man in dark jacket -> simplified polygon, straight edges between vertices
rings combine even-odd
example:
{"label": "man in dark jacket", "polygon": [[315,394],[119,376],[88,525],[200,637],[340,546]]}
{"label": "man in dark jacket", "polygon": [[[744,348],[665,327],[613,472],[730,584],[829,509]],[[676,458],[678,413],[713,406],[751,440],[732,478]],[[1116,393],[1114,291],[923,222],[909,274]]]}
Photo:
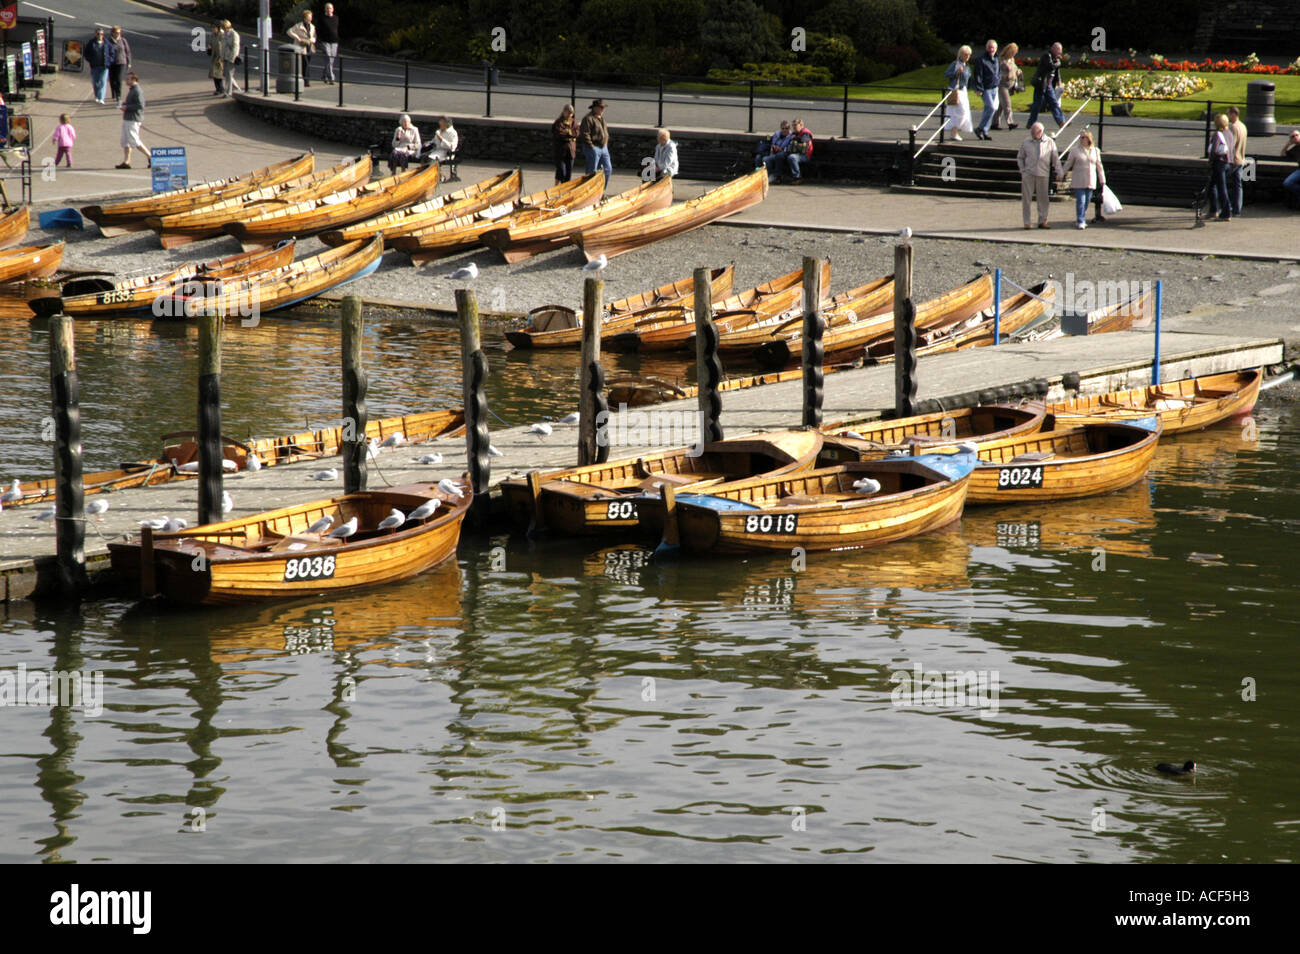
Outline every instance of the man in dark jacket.
{"label": "man in dark jacket", "polygon": [[92,39],[85,46],[83,54],[84,61],[89,65],[95,102],[103,105],[107,97],[109,68],[111,64],[110,47],[106,40],[103,29],[97,29]]}
{"label": "man in dark jacket", "polygon": [[128,90],[120,105],[123,117],[121,136],[121,145],[123,149],[123,161],[115,168],[124,169],[132,168],[130,164],[131,149],[137,149],[146,157],[147,165],[151,166],[151,153],[143,143],[140,134],[145,104],[145,99],[136,73],[130,71],[127,75]]}
{"label": "man in dark jacket", "polygon": [[991,139],[988,130],[999,108],[998,89],[1000,68],[996,55],[998,46],[995,40],[991,39],[986,42],[985,53],[973,61],[969,87],[983,97],[984,109],[980,120],[975,129],[976,137],[983,140]]}
{"label": "man in dark jacket", "polygon": [[334,10],[333,3],[324,3],[323,14],[317,22],[317,34],[325,55],[322,78],[325,83],[331,85],[335,83],[334,65],[338,55],[339,37],[339,19]]}
{"label": "man in dark jacket", "polygon": [[1034,98],[1027,122],[1029,127],[1038,120],[1039,113],[1048,107],[1060,128],[1065,122],[1060,103],[1062,83],[1060,75],[1063,48],[1059,42],[1054,44],[1042,57],[1032,82],[1035,90]]}
{"label": "man in dark jacket", "polygon": [[599,168],[604,170],[606,189],[612,176],[612,162],[609,147],[609,133],[607,124],[603,118],[606,106],[604,100],[596,99],[592,103],[588,113],[580,123],[578,141],[583,151],[585,162],[585,173],[589,175]]}

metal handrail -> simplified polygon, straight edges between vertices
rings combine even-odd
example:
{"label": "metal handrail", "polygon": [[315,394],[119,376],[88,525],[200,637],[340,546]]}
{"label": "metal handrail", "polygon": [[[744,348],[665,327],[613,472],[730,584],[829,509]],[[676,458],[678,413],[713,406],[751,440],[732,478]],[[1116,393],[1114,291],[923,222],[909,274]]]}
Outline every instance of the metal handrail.
{"label": "metal handrail", "polygon": [[1093,97],[1088,97],[1071,115],[1063,125],[1055,132],[1051,134],[1051,139],[1056,140],[1061,132],[1063,132],[1074,120],[1092,101]]}
{"label": "metal handrail", "polygon": [[[927,123],[931,117],[945,105],[951,90],[944,90],[939,100],[920,122],[911,127],[911,131],[914,133]],[[924,150],[929,147],[936,137],[942,133],[944,126],[941,124],[912,156],[912,161],[919,159]]]}

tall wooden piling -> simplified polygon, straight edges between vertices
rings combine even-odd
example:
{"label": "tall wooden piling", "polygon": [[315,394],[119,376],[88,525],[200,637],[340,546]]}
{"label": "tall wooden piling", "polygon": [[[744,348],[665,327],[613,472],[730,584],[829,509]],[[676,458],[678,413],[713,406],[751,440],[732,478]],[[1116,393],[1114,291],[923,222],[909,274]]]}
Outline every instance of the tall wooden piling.
{"label": "tall wooden piling", "polygon": [[366,489],[368,478],[367,445],[366,430],[368,422],[366,402],[368,379],[361,360],[364,326],[361,298],[350,294],[342,300],[341,362],[342,378],[342,414],[344,421],[342,448],[345,493],[355,493]]}
{"label": "tall wooden piling", "polygon": [[723,377],[723,371],[719,355],[719,335],[712,317],[711,271],[708,267],[694,270],[694,308],[696,335],[696,361],[697,394],[700,425],[700,445],[723,440],[723,431],[720,421],[721,408],[720,387]]}
{"label": "tall wooden piling", "polygon": [[822,288],[822,261],[813,257],[805,257],[803,261],[803,293],[802,363],[803,403],[802,424],[807,427],[820,427],[822,420],[822,410],[824,395],[824,350],[822,337],[823,325],[821,312]]}
{"label": "tall wooden piling", "polygon": [[198,316],[199,354],[197,419],[197,437],[199,468],[199,495],[198,520],[200,524],[216,523],[222,519],[223,476],[223,456],[220,379],[222,339],[224,326],[224,314],[203,313]]}
{"label": "tall wooden piling", "polygon": [[894,294],[895,414],[899,417],[911,416],[914,412],[917,392],[917,375],[915,309],[912,297],[913,248],[909,241],[903,240],[895,247]]}
{"label": "tall wooden piling", "polygon": [[608,406],[605,394],[605,381],[600,359],[601,353],[600,340],[603,311],[603,279],[587,278],[584,285],[583,319],[581,345],[581,373],[580,377],[578,465],[582,466],[607,461],[609,453],[609,441],[602,437],[602,429],[608,429]]}
{"label": "tall wooden piling", "polygon": [[58,585],[66,595],[73,595],[86,583],[84,542],[85,536],[82,454],[79,409],[79,387],[76,365],[72,318],[60,315],[50,319],[50,375],[54,433],[54,468],[56,491],[56,537]]}
{"label": "tall wooden piling", "polygon": [[490,439],[487,420],[488,413],[485,386],[488,370],[487,360],[481,346],[480,318],[475,293],[469,289],[456,289],[455,296],[460,330],[462,357],[462,373],[467,459],[470,482],[475,496],[471,512],[472,522],[477,528],[484,524],[489,502],[488,489],[490,474]]}

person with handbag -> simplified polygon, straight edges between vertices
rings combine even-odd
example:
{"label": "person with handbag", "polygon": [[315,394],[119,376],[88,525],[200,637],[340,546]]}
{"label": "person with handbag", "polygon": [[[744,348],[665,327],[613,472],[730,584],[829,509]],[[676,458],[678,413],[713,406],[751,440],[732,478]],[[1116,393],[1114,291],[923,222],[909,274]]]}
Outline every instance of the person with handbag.
{"label": "person with handbag", "polygon": [[1087,228],[1086,219],[1087,209],[1095,191],[1105,190],[1105,173],[1099,150],[1095,147],[1091,131],[1083,130],[1064,164],[1061,174],[1062,179],[1070,172],[1070,188],[1075,198],[1076,228],[1081,230]]}
{"label": "person with handbag", "polygon": [[311,55],[315,50],[317,39],[316,31],[313,22],[313,13],[309,8],[303,11],[301,21],[289,28],[287,32],[289,37],[294,40],[298,49],[301,67],[301,80],[304,87],[310,87],[309,71]]}
{"label": "person with handbag", "polygon": [[944,75],[949,80],[947,101],[948,113],[943,129],[953,129],[952,139],[962,141],[961,131],[973,132],[967,89],[970,79],[969,60],[972,52],[970,46],[964,45],[959,48],[956,60],[947,67]]}
{"label": "person with handbag", "polygon": [[997,130],[1004,128],[1012,130],[1018,127],[1012,120],[1011,95],[1024,90],[1023,72],[1015,61],[1018,45],[1010,42],[1002,50],[999,60],[998,110],[990,129]]}
{"label": "person with handbag", "polygon": [[130,45],[123,34],[120,26],[112,26],[109,34],[108,42],[115,50],[109,69],[108,79],[111,96],[114,101],[120,101],[123,77],[132,65],[132,59]]}
{"label": "person with handbag", "polygon": [[1207,149],[1211,165],[1209,189],[1210,218],[1217,218],[1222,221],[1229,221],[1232,216],[1232,208],[1227,186],[1227,170],[1235,150],[1235,139],[1229,126],[1227,116],[1223,114],[1216,114],[1213,121],[1215,130],[1211,136]]}
{"label": "person with handbag", "polygon": [[1062,84],[1060,73],[1063,49],[1059,42],[1054,44],[1041,58],[1033,79],[1035,94],[1027,122],[1031,126],[1036,122],[1041,111],[1046,108],[1050,110],[1059,127],[1064,127],[1065,119],[1060,103]]}
{"label": "person with handbag", "polygon": [[223,65],[223,92],[226,97],[231,96],[233,91],[240,90],[236,77],[235,65],[240,56],[241,48],[240,36],[229,20],[222,20],[223,32],[221,38],[221,57]]}
{"label": "person with handbag", "polygon": [[572,176],[574,161],[576,157],[576,145],[579,131],[575,116],[575,110],[571,104],[565,103],[558,118],[552,124],[552,133],[553,155],[555,163],[555,184],[559,185],[570,181]]}
{"label": "person with handbag", "polygon": [[988,131],[999,108],[1000,66],[996,55],[998,46],[995,40],[991,39],[986,42],[985,52],[972,63],[970,88],[982,97],[984,106],[981,118],[974,131],[977,138],[983,140],[991,140]]}

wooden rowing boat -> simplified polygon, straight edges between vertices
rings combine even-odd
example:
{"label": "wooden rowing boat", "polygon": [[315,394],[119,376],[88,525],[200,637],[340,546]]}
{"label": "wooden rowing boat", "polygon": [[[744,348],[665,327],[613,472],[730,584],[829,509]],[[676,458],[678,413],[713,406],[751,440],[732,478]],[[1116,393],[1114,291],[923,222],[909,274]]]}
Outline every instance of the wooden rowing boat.
{"label": "wooden rowing boat", "polygon": [[767,169],[761,168],[689,201],[620,221],[581,229],[574,234],[588,262],[603,255],[608,258],[693,230],[741,211],[764,200],[768,191]]}
{"label": "wooden rowing boat", "polygon": [[[720,328],[719,352],[724,357],[752,360],[766,344],[776,341],[795,340],[802,348],[803,302],[798,302],[780,314],[764,316],[754,315],[727,322],[725,329]],[[821,307],[824,331],[829,331],[889,307],[893,297],[893,276],[886,276],[822,300]]]}
{"label": "wooden rowing boat", "polygon": [[373,273],[377,268],[384,250],[382,234],[369,240],[352,242],[270,270],[228,280],[203,281],[192,287],[185,286],[159,296],[152,309],[158,317],[187,318],[202,314],[219,313],[231,316],[257,316],[294,305]]}
{"label": "wooden rowing boat", "polygon": [[1159,417],[1165,435],[1201,430],[1226,421],[1237,422],[1250,415],[1256,403],[1262,379],[1262,368],[1211,375],[1083,397],[1051,404],[1048,409],[1060,423],[1077,423],[1086,419],[1124,420],[1155,415]]}
{"label": "wooden rowing boat", "polygon": [[522,172],[518,169],[504,172],[456,191],[368,219],[340,229],[328,229],[317,237],[327,245],[335,246],[383,232],[386,240],[432,225],[458,215],[465,215],[493,206],[514,201],[520,194],[522,187]]}
{"label": "wooden rowing boat", "polygon": [[22,205],[0,216],[0,249],[8,248],[15,245],[25,237],[30,225],[30,206]]}
{"label": "wooden rowing boat", "polygon": [[[546,305],[529,311],[523,327],[505,332],[507,340],[512,347],[530,349],[577,347],[581,344],[582,313],[566,306]],[[602,323],[602,339],[629,326],[647,309],[679,304],[692,298],[694,293],[694,275],[688,278],[669,283],[651,290],[616,300],[606,305]],[[711,291],[716,302],[730,294],[734,278],[734,265],[713,269],[711,276]]]}
{"label": "wooden rowing boat", "polygon": [[[173,601],[191,604],[241,603],[291,598],[397,581],[413,577],[455,555],[461,527],[474,495],[466,479],[459,496],[443,491],[438,484],[415,484],[379,491],[366,491],[306,503],[172,533],[146,533],[137,541],[109,544],[113,569],[146,597],[155,592]],[[379,529],[379,523],[395,509],[405,516],[432,499],[441,504],[430,516],[392,530]],[[312,523],[331,516],[335,528],[355,519],[357,532],[345,541],[308,530]]]}
{"label": "wooden rowing boat", "polygon": [[96,223],[105,237],[146,229],[145,219],[151,216],[163,216],[247,194],[262,188],[308,175],[314,170],[315,158],[311,152],[237,176],[206,182],[183,189],[167,191],[143,198],[106,205],[93,205],[82,207],[81,214]]}
{"label": "wooden rowing boat", "polygon": [[24,281],[47,277],[57,272],[61,264],[66,242],[62,241],[56,243],[40,246],[28,246],[14,249],[0,253],[0,283],[8,283]]}
{"label": "wooden rowing boat", "polygon": [[604,189],[604,172],[598,171],[592,174],[513,201],[489,207],[464,215],[457,215],[432,225],[392,237],[384,235],[390,247],[409,254],[414,264],[421,264],[477,247],[485,233],[494,228],[541,222],[559,217],[566,213],[591,206],[599,200]]}
{"label": "wooden rowing boat", "polygon": [[[687,300],[677,305],[666,305],[650,309],[625,330],[609,335],[602,329],[602,345],[613,351],[628,352],[642,351],[653,352],[694,348],[695,323],[693,300]],[[728,296],[714,303],[714,322],[722,338],[737,323],[753,323],[765,321],[786,311],[799,301],[803,292],[803,271],[799,269],[737,294]],[[822,283],[828,285],[830,278],[830,262],[822,263]]]}
{"label": "wooden rowing boat", "polygon": [[638,500],[644,491],[662,484],[700,489],[730,479],[761,474],[785,474],[811,469],[822,446],[822,434],[808,429],[734,438],[694,448],[687,447],[599,464],[545,472],[533,471],[525,477],[510,477],[499,484],[508,512],[519,528],[536,530],[551,529],[577,535],[629,530],[638,526],[640,515]]}
{"label": "wooden rowing boat", "polygon": [[958,442],[970,441],[977,445],[1037,433],[1044,424],[1046,409],[1040,402],[1019,406],[992,404],[886,420],[841,420],[822,426],[828,438],[824,455],[836,460],[849,460],[902,446],[952,450]]}
{"label": "wooden rowing boat", "polygon": [[114,281],[98,278],[80,278],[65,283],[59,300],[37,299],[31,303],[30,309],[42,318],[59,312],[77,318],[109,317],[161,307],[164,299],[181,290],[186,282],[222,281],[283,266],[292,261],[296,244],[291,241],[278,244],[273,248],[240,253],[199,263],[187,262],[168,270],[142,274]]}
{"label": "wooden rowing boat", "polygon": [[421,201],[433,195],[440,183],[440,169],[436,163],[369,182],[365,185],[317,198],[285,205],[249,218],[227,223],[223,230],[236,238],[245,249],[258,245],[268,245],[285,238],[306,236],[359,221]]}
{"label": "wooden rowing boat", "polygon": [[546,221],[488,230],[482,237],[482,243],[501,252],[507,263],[513,263],[575,243],[575,235],[584,229],[625,220],[634,216],[667,208],[672,203],[672,179],[665,178],[651,183],[643,183],[632,189],[607,199],[598,205]]}
{"label": "wooden rowing boat", "polygon": [[1082,423],[1060,426],[1049,415],[1042,431],[979,444],[977,452],[981,462],[972,473],[968,504],[1015,504],[1025,501],[1061,500],[1103,494],[1135,484],[1147,473],[1161,431],[1157,417],[1137,418],[1127,421]]}
{"label": "wooden rowing boat", "polygon": [[[844,463],[806,473],[759,478],[694,494],[666,486],[662,491],[665,511],[664,546],[698,552],[790,552],[795,546],[808,550],[833,550],[873,546],[905,539],[951,524],[960,518],[976,457],[969,452]],[[870,479],[879,485],[872,493],[854,486],[857,482]]]}
{"label": "wooden rowing boat", "polygon": [[29,319],[33,317],[32,301],[39,298],[58,298],[60,293],[58,277],[37,279],[0,285],[0,319]]}
{"label": "wooden rowing boat", "polygon": [[[1144,327],[1152,321],[1153,294],[1148,290],[1144,290],[1126,300],[1096,309],[1087,313],[1087,334],[1098,334]],[[1057,339],[1065,335],[1060,310],[1055,313],[1030,324],[1014,336],[1017,341],[1033,342]]]}
{"label": "wooden rowing boat", "polygon": [[[613,409],[623,405],[635,407],[698,396],[698,385],[650,376],[627,375],[608,379],[606,390],[608,403]],[[802,369],[796,368],[789,370],[731,377],[724,379],[719,386],[720,391],[738,390],[769,384],[802,379]],[[854,367],[850,364],[826,366],[823,371],[828,374]]]}

